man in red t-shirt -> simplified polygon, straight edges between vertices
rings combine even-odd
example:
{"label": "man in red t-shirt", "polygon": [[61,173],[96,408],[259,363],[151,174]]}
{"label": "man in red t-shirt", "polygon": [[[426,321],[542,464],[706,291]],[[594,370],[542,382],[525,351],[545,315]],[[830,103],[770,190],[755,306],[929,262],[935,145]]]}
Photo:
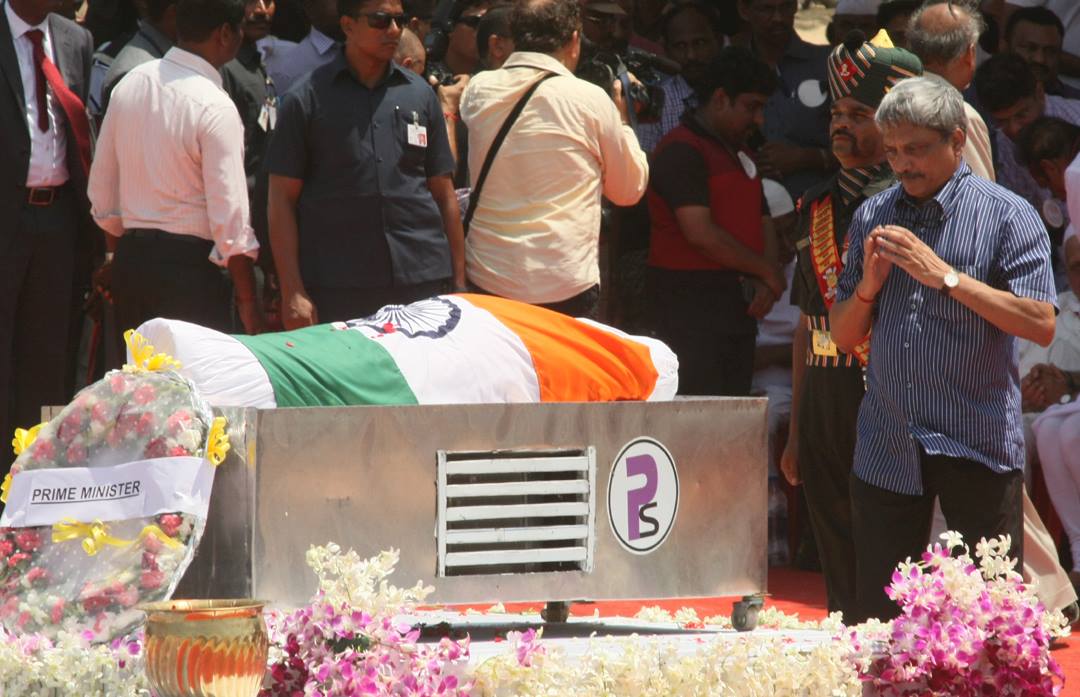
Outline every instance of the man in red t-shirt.
{"label": "man in red t-shirt", "polygon": [[699,107],[687,112],[681,124],[666,135],[655,151],[647,196],[652,224],[649,258],[655,331],[676,352],[680,361],[680,393],[699,395],[748,395],[751,385],[757,324],[783,292],[785,286],[759,175],[745,144],[752,133],[763,125],[763,108],[777,81],[774,71],[744,48],[724,48],[705,72],[705,77],[695,86]]}

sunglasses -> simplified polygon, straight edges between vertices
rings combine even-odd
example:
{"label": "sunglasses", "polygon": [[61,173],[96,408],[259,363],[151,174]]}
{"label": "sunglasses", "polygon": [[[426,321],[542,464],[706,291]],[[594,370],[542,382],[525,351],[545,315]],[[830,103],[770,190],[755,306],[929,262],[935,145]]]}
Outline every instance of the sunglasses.
{"label": "sunglasses", "polygon": [[391,22],[395,22],[399,28],[404,28],[408,18],[407,14],[401,13],[394,14],[382,11],[374,11],[355,15],[356,18],[364,17],[371,28],[379,30],[383,30],[389,28]]}
{"label": "sunglasses", "polygon": [[459,17],[454,24],[463,24],[471,28],[476,29],[481,20],[484,15],[467,15]]}

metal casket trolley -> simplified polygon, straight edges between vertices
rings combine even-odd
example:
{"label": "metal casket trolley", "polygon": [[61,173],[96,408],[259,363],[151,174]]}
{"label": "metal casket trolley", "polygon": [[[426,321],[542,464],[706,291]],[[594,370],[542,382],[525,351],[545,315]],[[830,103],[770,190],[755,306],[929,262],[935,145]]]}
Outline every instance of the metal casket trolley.
{"label": "metal casket trolley", "polygon": [[229,419],[232,451],[217,473],[205,537],[177,593],[178,597],[260,597],[286,607],[304,604],[315,592],[315,576],[300,562],[309,546],[333,541],[366,557],[393,547],[402,552],[394,579],[407,586],[420,579],[436,588],[432,602],[560,601],[745,595],[764,591],[767,571],[767,501],[766,400],[762,398],[694,398],[675,401],[268,409],[220,409]]}

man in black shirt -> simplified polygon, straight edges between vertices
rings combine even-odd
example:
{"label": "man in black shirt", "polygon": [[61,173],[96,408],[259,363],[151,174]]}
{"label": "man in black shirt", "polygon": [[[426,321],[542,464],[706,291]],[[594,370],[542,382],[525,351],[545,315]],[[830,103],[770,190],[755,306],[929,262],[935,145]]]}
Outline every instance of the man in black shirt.
{"label": "man in black shirt", "polygon": [[449,285],[464,288],[464,241],[460,216],[450,176],[453,167],[443,114],[436,94],[422,78],[391,62],[405,20],[399,0],[341,0],[338,5],[346,44],[331,62],[318,68],[294,86],[283,99],[267,157],[270,180],[269,211],[271,243],[282,289],[282,320],[286,329],[365,316],[386,304],[404,304],[443,292]]}
{"label": "man in black shirt", "polygon": [[[264,287],[276,288],[272,256],[268,237],[267,208],[267,177],[263,165],[268,142],[276,122],[277,96],[273,83],[268,75],[256,42],[269,35],[276,8],[275,0],[248,0],[242,25],[243,41],[235,59],[222,67],[222,85],[236,106],[244,128],[244,163],[251,215],[251,224],[260,245],[258,264],[264,272]],[[275,296],[264,304],[269,318],[276,321],[277,312]]]}

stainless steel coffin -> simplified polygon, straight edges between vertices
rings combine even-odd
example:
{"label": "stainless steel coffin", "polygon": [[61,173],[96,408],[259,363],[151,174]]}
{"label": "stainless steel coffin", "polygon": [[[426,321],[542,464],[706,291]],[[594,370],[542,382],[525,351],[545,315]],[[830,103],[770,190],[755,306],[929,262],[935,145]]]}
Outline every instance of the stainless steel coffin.
{"label": "stainless steel coffin", "polygon": [[[435,587],[435,602],[538,601],[743,595],[766,588],[767,521],[766,401],[762,399],[708,398],[649,403],[640,402],[221,410],[229,418],[233,452],[217,472],[206,535],[176,595],[180,597],[260,597],[287,606],[303,604],[315,591],[315,579],[303,561],[310,545],[333,541],[366,557],[391,547],[402,551],[394,582],[402,587],[421,579]],[[659,492],[645,491],[648,477],[635,476],[635,457],[626,457],[625,446],[646,437],[658,459],[669,453],[677,476],[677,506],[669,530],[663,519],[663,482]],[[652,533],[655,546],[642,553],[620,528],[626,519],[640,538]]]}

